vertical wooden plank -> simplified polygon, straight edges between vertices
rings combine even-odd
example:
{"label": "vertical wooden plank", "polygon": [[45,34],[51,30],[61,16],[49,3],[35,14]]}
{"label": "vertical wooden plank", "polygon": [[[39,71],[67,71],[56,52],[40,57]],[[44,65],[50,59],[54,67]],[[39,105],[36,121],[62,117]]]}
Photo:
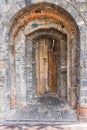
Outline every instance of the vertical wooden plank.
{"label": "vertical wooden plank", "polygon": [[37,93],[39,94],[43,94],[44,92],[44,65],[43,67],[44,63],[42,59],[43,59],[43,41],[40,39],[38,39],[38,44],[39,48],[38,46],[38,50],[37,54],[38,52],[37,57],[38,57],[36,62],[39,62],[37,64],[37,68],[38,72],[37,70],[37,75],[40,75],[36,77],[38,78],[37,81],[38,81],[37,86]]}
{"label": "vertical wooden plank", "polygon": [[52,72],[51,68],[52,64],[51,66],[52,62],[51,49],[51,44],[50,42],[49,48],[48,61],[48,81],[49,79],[48,83],[49,87],[49,91],[51,91],[52,79]]}
{"label": "vertical wooden plank", "polygon": [[[50,92],[52,93],[56,93],[57,91],[57,66],[55,53],[51,45],[53,44],[51,43],[50,42],[49,55],[49,84]],[[52,42],[52,41],[51,40],[51,42]]]}
{"label": "vertical wooden plank", "polygon": [[45,80],[44,84],[45,88],[45,93],[49,92],[48,79],[48,52],[49,40],[48,39],[44,39],[44,45],[45,43],[44,52],[44,82]]}
{"label": "vertical wooden plank", "polygon": [[54,42],[50,39],[46,38],[41,38],[39,39],[38,40],[38,46],[39,46],[36,52],[36,66],[37,70],[36,68],[37,72],[37,92],[38,94],[51,93],[49,92],[53,93],[56,93],[57,91],[57,65],[55,53],[52,47],[52,42]]}
{"label": "vertical wooden plank", "polygon": [[52,91],[56,93],[57,91],[57,64],[56,59],[55,52],[53,52],[53,71],[54,83],[53,82],[54,86],[53,88],[52,86]]}
{"label": "vertical wooden plank", "polygon": [[41,90],[41,93],[44,94],[45,88],[45,65],[44,60],[45,52],[45,48],[44,39],[42,39],[44,38],[40,39],[40,81],[41,85],[40,83],[41,88],[40,86]]}
{"label": "vertical wooden plank", "polygon": [[39,45],[37,40],[36,45],[36,71],[37,83],[37,87],[36,91],[38,95],[39,93],[39,86],[40,86],[39,84],[40,80],[39,82],[40,78],[40,76],[39,67],[40,69],[39,64]]}

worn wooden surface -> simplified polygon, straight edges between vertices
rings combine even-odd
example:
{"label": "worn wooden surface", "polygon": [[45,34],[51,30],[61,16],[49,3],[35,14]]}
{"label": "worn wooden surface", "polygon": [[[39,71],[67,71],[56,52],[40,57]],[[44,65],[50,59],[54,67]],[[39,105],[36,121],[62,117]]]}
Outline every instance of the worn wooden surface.
{"label": "worn wooden surface", "polygon": [[53,48],[52,49],[53,40],[51,40],[47,38],[41,38],[43,39],[38,39],[37,44],[38,48],[37,46],[36,53],[36,62],[37,78],[37,92],[38,94],[51,93],[49,92],[56,93],[57,91],[57,64],[56,59]]}

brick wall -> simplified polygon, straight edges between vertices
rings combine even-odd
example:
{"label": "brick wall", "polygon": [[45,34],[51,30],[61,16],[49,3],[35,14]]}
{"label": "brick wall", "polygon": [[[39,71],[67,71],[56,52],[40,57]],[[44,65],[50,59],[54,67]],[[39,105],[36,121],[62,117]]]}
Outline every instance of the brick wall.
{"label": "brick wall", "polygon": [[[21,111],[22,112],[26,119],[28,115],[25,111],[30,108],[28,107],[27,109],[26,104],[27,102],[32,103],[32,102],[35,103],[36,102],[32,100],[33,91],[29,90],[28,87],[26,92],[26,86],[30,86],[32,87],[32,84],[30,80],[32,79],[32,75],[31,71],[32,67],[27,65],[27,77],[29,76],[29,80],[28,78],[25,77],[26,68],[25,61],[26,60],[25,55],[25,47],[24,40],[25,42],[24,36],[22,33],[21,37],[17,37],[15,41],[16,46],[15,49],[16,53],[15,66],[16,75],[13,75],[13,77],[16,76],[16,80],[11,83],[10,81],[11,79],[11,73],[9,72],[13,71],[13,67],[10,71],[10,64],[12,62],[10,59],[10,50],[11,46],[8,42],[11,34],[6,34],[12,25],[14,20],[16,22],[17,22],[15,18],[17,16],[18,18],[19,14],[22,14],[23,12],[21,9],[27,6],[32,3],[41,2],[43,1],[38,0],[19,0],[0,0],[0,119],[1,121],[5,121],[7,119],[12,120],[21,119],[22,115]],[[82,108],[87,108],[87,94],[86,96],[87,84],[86,80],[87,78],[87,63],[86,65],[87,59],[86,53],[87,39],[87,13],[87,4],[86,0],[68,0],[60,1],[62,0],[57,1],[51,0],[44,0],[44,2],[54,3],[57,5],[58,5],[66,10],[72,15],[76,22],[79,28],[80,34],[80,45],[79,43],[80,49],[80,66],[79,68],[80,72],[80,76],[77,81],[78,91],[78,102],[80,107],[81,105],[81,111],[83,110],[84,111]],[[15,108],[15,104],[19,107],[25,109],[18,112],[19,110],[18,108],[13,110],[10,109],[10,99],[12,98],[11,102],[12,108]],[[41,106],[42,108],[41,107],[42,114],[48,111],[47,108]],[[35,113],[32,112],[32,116],[33,114],[35,115],[34,118],[37,114],[36,109],[37,106],[33,105],[34,106],[33,108],[31,107],[30,109],[35,109]],[[30,54],[27,54],[28,58],[27,59],[26,63],[29,60],[31,63],[32,61],[31,59],[29,59],[28,60]],[[16,86],[14,85],[18,86],[12,90],[11,91],[11,86]],[[55,117],[51,119],[55,119],[56,113],[56,109],[53,114],[54,116]],[[26,99],[26,94],[28,97],[28,102]],[[59,117],[61,113],[62,112],[58,112]],[[29,49],[33,49],[30,47],[30,43],[29,45]],[[13,92],[12,96],[11,98],[11,92]],[[49,112],[49,119],[50,117],[50,110]],[[20,45],[18,41],[20,41],[21,44]],[[79,48],[77,48],[77,51],[79,51]],[[21,10],[20,13],[19,12],[18,14],[19,10]],[[17,95],[17,100],[15,99],[16,97]],[[12,64],[11,64],[12,67],[14,65]],[[17,93],[14,92],[15,90]],[[33,85],[34,87],[36,86],[34,85]],[[16,102],[16,103],[13,102],[17,101]],[[82,113],[84,113],[83,112],[79,112]],[[26,82],[27,79],[27,84]],[[19,91],[20,88],[20,93]],[[10,111],[10,116],[9,114]],[[22,77],[21,75],[22,73]],[[20,98],[20,102],[19,101]]]}

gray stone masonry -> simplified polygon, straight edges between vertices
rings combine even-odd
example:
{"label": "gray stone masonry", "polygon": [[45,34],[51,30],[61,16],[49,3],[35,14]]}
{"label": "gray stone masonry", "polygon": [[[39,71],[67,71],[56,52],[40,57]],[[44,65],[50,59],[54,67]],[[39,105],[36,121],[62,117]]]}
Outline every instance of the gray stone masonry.
{"label": "gray stone masonry", "polygon": [[[11,34],[8,34],[13,23],[13,21],[16,21],[15,16],[19,14],[19,10],[21,15],[24,7],[27,8],[29,5],[41,2],[45,2],[52,3],[56,5],[58,5],[66,10],[75,20],[79,29],[80,36],[79,41],[80,50],[79,48],[80,56],[79,60],[80,62],[79,68],[80,74],[78,81],[76,81],[78,85],[78,102],[80,106],[85,107],[87,108],[87,0],[0,0],[0,122],[4,122],[8,120],[10,121],[14,120],[19,121],[26,120],[24,121],[31,120],[29,121],[35,120],[36,122],[40,121],[44,122],[57,121],[77,121],[76,111],[73,110],[68,107],[71,107],[64,102],[61,103],[60,108],[59,105],[59,101],[55,97],[51,99],[51,98],[46,99],[45,97],[39,99],[35,97],[35,84],[32,84],[32,81],[35,80],[32,75],[35,75],[35,73],[31,74],[35,66],[33,64],[32,58],[33,60],[32,53],[33,53],[32,49],[32,45],[33,43],[28,44],[26,49],[25,41],[26,41],[24,34],[22,30],[20,31],[15,40],[15,53],[16,51],[14,63],[16,75],[15,76],[16,78],[14,82],[16,91],[15,96],[17,97],[16,104],[16,108],[12,109],[11,108],[10,104],[11,92],[11,79],[10,66],[12,61],[10,59],[10,52],[11,46],[9,42],[9,39]],[[65,86],[67,85],[66,80],[67,80],[64,76],[65,80]],[[67,112],[66,106],[69,110]],[[18,38],[18,35],[22,35],[20,36]],[[65,60],[64,63],[66,65]],[[78,47],[77,50],[78,52]]]}

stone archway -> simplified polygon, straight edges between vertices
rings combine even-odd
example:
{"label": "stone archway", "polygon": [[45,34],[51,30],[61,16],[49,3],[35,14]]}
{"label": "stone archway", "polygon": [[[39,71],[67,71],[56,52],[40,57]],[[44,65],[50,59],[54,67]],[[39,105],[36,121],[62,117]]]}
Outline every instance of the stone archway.
{"label": "stone archway", "polygon": [[[16,23],[14,23],[14,27],[11,29],[10,36],[10,44],[11,48],[10,57],[10,63],[11,83],[11,101],[10,105],[13,109],[17,107],[18,108],[20,109],[20,105],[27,105],[27,109],[28,108],[28,104],[30,99],[34,100],[29,95],[30,92],[28,90],[30,89],[29,86],[31,87],[34,86],[35,88],[35,84],[32,84],[32,81],[30,81],[32,78],[32,74],[31,70],[33,69],[28,70],[30,69],[27,70],[26,66],[25,54],[26,53],[24,48],[26,48],[25,42],[26,40],[27,35],[34,33],[31,37],[36,37],[42,34],[43,36],[43,31],[39,34],[40,33],[36,30],[43,29],[41,30],[46,29],[46,30],[52,28],[67,36],[67,40],[66,45],[68,50],[67,51],[67,60],[67,70],[66,74],[67,84],[65,91],[63,93],[65,92],[67,96],[67,102],[69,105],[69,110],[73,110],[74,113],[75,111],[71,108],[75,108],[76,110],[77,100],[77,84],[76,82],[78,75],[77,76],[78,71],[76,65],[79,64],[77,53],[77,46],[79,49],[78,40],[78,33],[77,26],[75,22],[71,16],[61,8],[51,4],[45,3],[39,3],[41,4],[33,5],[28,9],[24,8],[25,12],[18,18]],[[52,37],[52,34],[48,33],[50,34],[48,35],[47,30],[45,33],[45,37],[47,35],[49,36]],[[59,85],[59,89],[61,93],[64,88],[63,83],[62,85],[60,85],[63,86],[62,90],[60,86]],[[64,39],[60,39],[60,38],[57,40],[61,40],[61,45],[65,42]],[[21,50],[22,52],[23,50],[23,55],[19,56]],[[32,55],[28,53],[28,58],[31,57],[32,57]],[[32,49],[32,44],[33,43],[29,44],[31,49]],[[27,91],[25,90],[26,86],[28,86]],[[58,37],[55,35],[58,33],[55,33],[54,37]],[[30,58],[28,62],[32,62]],[[31,66],[32,63],[29,65],[28,63],[28,67]],[[61,65],[61,68],[63,68],[65,66]],[[27,77],[31,78],[27,80],[26,76]],[[59,101],[56,99],[52,101]],[[36,35],[34,32],[36,31],[37,32]],[[20,79],[23,82],[19,82]],[[31,77],[28,75],[31,74]],[[59,113],[62,113],[60,110]],[[52,119],[55,120],[55,117]],[[29,73],[25,73],[25,71],[27,72]],[[61,79],[61,83],[63,82]],[[17,91],[15,90],[19,90],[19,92]],[[54,112],[56,111],[54,108]],[[61,120],[63,121],[63,117]],[[65,13],[64,14],[64,15],[61,14]],[[20,47],[20,48],[18,47],[19,45]],[[19,49],[22,48],[22,50]],[[18,67],[19,69],[19,70],[17,69]],[[19,74],[19,77],[16,77],[18,76]],[[23,77],[24,75],[25,77],[25,78]],[[63,78],[64,77],[60,78],[63,79]],[[50,101],[49,98],[48,101]],[[28,100],[28,102],[25,101]],[[64,119],[67,120],[67,119],[68,118]],[[22,47],[20,46],[23,45]],[[28,99],[27,97],[28,95]]]}
{"label": "stone archway", "polygon": [[[66,35],[63,34],[57,30],[52,28],[44,29],[42,28],[35,31],[31,34],[26,37],[26,46],[29,46],[29,42],[34,42],[34,47],[33,47],[35,52],[34,59],[34,64],[36,64],[36,68],[35,70],[36,76],[34,77],[37,81],[36,83],[38,96],[44,96],[42,95],[48,96],[52,94],[55,96],[62,98],[67,98],[67,46]],[[27,52],[29,47],[27,47],[26,53]],[[63,78],[60,77],[63,76]],[[62,51],[63,48],[63,53]],[[63,87],[62,85],[63,83]]]}

